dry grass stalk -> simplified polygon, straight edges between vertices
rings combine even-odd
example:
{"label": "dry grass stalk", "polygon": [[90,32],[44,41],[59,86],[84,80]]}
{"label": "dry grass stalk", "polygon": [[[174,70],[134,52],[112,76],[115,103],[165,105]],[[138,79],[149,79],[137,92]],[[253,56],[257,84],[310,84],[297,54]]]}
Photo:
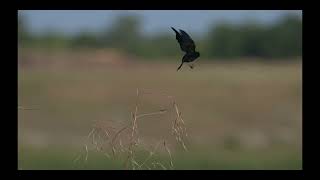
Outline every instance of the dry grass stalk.
{"label": "dry grass stalk", "polygon": [[[123,126],[120,128],[116,128],[110,125],[105,125],[104,122],[99,122],[95,123],[92,129],[89,133],[87,137],[87,141],[93,145],[93,150],[103,153],[107,158],[115,157],[121,155],[125,157],[124,164],[124,169],[130,169],[134,170],[139,169],[149,169],[161,167],[159,168],[164,169],[172,169],[174,168],[172,156],[171,152],[167,144],[166,140],[162,140],[157,143],[152,150],[148,150],[144,148],[144,143],[140,140],[138,132],[138,123],[139,119],[146,116],[150,116],[159,115],[167,113],[167,109],[162,109],[158,111],[148,113],[138,114],[140,104],[140,100],[143,95],[148,94],[154,94],[163,95],[167,98],[171,100],[175,114],[175,118],[173,118],[172,127],[172,133],[179,144],[181,144],[184,150],[187,150],[185,143],[185,139],[187,136],[186,128],[177,104],[173,96],[169,96],[164,92],[160,92],[156,93],[144,90],[143,92],[137,89],[136,94],[136,99],[134,112],[132,112],[132,116],[130,124]],[[162,163],[152,159],[161,147],[163,148],[169,156],[169,162],[168,168]],[[136,158],[138,148],[143,147],[144,149],[149,155],[143,160],[139,161],[137,157]],[[85,155],[84,162],[87,162],[89,150],[87,144],[85,144]],[[81,159],[81,154],[75,159],[75,162]],[[141,152],[141,148],[139,151]]]}

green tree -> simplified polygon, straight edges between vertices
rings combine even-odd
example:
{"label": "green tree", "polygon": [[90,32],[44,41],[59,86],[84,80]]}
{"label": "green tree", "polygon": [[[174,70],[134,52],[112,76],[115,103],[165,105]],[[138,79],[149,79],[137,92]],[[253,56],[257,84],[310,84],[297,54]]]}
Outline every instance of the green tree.
{"label": "green tree", "polygon": [[76,36],[72,38],[71,43],[70,42],[71,47],[82,48],[98,48],[102,46],[101,41],[99,41],[99,37],[95,34],[91,32],[87,31],[83,31]]}
{"label": "green tree", "polygon": [[154,36],[143,41],[146,43],[144,43],[146,48],[144,49],[143,54],[147,56],[148,57],[170,57],[177,56],[183,52],[180,53],[180,48],[174,38],[167,33],[163,33]]}
{"label": "green tree", "polygon": [[206,45],[207,54],[211,57],[216,57],[223,58],[225,57],[230,58],[238,56],[240,53],[241,44],[239,36],[235,35],[237,34],[236,30],[232,25],[224,23],[220,23],[209,32]]}
{"label": "green tree", "polygon": [[209,57],[229,58],[244,57],[266,57],[283,58],[297,56],[302,56],[302,20],[296,16],[289,15],[284,17],[281,21],[273,25],[268,25],[264,26],[256,22],[252,22],[239,25],[232,25],[225,23],[221,23],[211,29],[207,36],[206,50],[207,50]]}
{"label": "green tree", "polygon": [[105,32],[103,32],[101,40],[103,45],[107,47],[117,48],[122,49],[127,52],[136,55],[141,55],[141,46],[143,43],[143,38],[140,34],[141,28],[141,22],[139,17],[135,16],[123,15],[124,16],[120,16],[112,25],[110,29],[109,27]]}
{"label": "green tree", "polygon": [[17,21],[18,29],[18,43],[19,45],[23,45],[27,43],[31,40],[31,36],[28,30],[27,21],[26,16],[20,13],[18,15],[18,23]]}
{"label": "green tree", "polygon": [[51,49],[62,49],[70,47],[70,42],[71,42],[69,38],[60,33],[48,30],[45,34],[33,37],[33,41],[32,45],[33,47]]}
{"label": "green tree", "polygon": [[302,22],[300,18],[296,16],[288,15],[276,24],[268,29],[266,33],[266,35],[264,43],[264,48],[265,54],[269,57],[280,57],[301,56],[302,54]]}

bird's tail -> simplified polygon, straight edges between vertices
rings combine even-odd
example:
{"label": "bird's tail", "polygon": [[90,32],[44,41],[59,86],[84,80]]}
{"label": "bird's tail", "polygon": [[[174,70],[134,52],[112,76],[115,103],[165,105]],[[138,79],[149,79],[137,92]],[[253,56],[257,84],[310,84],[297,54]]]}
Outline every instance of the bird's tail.
{"label": "bird's tail", "polygon": [[177,69],[177,71],[181,68],[184,62],[182,61],[180,65]]}

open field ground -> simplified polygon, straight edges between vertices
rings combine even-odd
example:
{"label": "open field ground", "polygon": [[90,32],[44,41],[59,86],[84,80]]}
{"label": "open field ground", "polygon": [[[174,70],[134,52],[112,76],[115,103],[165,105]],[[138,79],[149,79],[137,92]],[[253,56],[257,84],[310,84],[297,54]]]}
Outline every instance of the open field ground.
{"label": "open field ground", "polygon": [[[167,109],[167,113],[142,118],[139,124],[139,133],[146,144],[151,144],[160,139],[167,139],[171,149],[175,169],[302,169],[302,67],[301,62],[266,63],[252,62],[208,63],[200,60],[192,71],[186,64],[178,73],[176,69],[180,62],[175,60],[162,63],[132,63],[116,65],[84,65],[80,67],[66,66],[19,66],[18,73],[18,106],[35,109],[25,110],[18,109],[18,156],[20,169],[123,169],[121,162],[116,159],[109,159],[99,153],[89,152],[88,162],[72,162],[83,147],[84,140],[92,128],[92,124],[96,121],[122,123],[129,123],[135,107],[136,89],[153,93],[144,95],[141,101],[140,112],[152,112]],[[174,112],[171,108],[171,102],[161,92],[173,96],[176,101],[188,131],[187,147],[189,151],[183,153],[180,147],[174,145],[175,141],[170,128]],[[169,158],[163,154],[162,159]]]}

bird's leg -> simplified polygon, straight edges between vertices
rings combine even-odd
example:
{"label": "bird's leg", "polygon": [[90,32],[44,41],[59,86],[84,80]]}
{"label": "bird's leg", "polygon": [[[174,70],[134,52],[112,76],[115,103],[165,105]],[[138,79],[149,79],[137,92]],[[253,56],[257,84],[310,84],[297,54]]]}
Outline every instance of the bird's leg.
{"label": "bird's leg", "polygon": [[177,69],[177,71],[181,68],[184,62],[182,61],[180,65]]}
{"label": "bird's leg", "polygon": [[189,64],[189,66],[192,70],[194,68],[194,64]]}

